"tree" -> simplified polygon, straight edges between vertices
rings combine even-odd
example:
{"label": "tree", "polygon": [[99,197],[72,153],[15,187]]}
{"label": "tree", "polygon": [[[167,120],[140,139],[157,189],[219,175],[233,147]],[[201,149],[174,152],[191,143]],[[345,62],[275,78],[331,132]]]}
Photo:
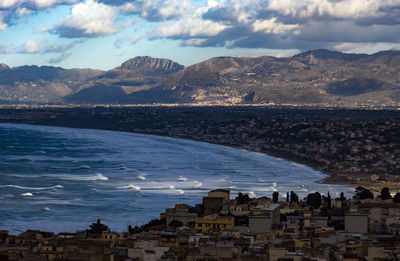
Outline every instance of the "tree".
{"label": "tree", "polygon": [[291,191],[290,194],[290,201],[291,205],[293,203],[298,203],[299,201],[298,195],[293,191]]}
{"label": "tree", "polygon": [[326,201],[328,208],[331,208],[331,197],[329,192],[328,190],[327,203]]}
{"label": "tree", "polygon": [[98,219],[96,223],[92,223],[90,226],[90,229],[88,231],[89,233],[96,234],[102,234],[103,231],[108,231],[109,227],[101,223],[100,219]]}
{"label": "tree", "polygon": [[318,209],[321,205],[322,200],[321,195],[319,192],[314,192],[316,193],[311,193],[307,195],[307,197],[306,201],[308,206],[311,206],[315,208],[316,209]]}
{"label": "tree", "polygon": [[241,205],[239,204],[247,204],[250,200],[250,198],[248,194],[244,194],[240,192],[239,192],[237,197],[235,198],[237,203],[237,204]]}
{"label": "tree", "polygon": [[279,193],[276,191],[272,193],[274,194],[272,195],[273,197],[273,203],[278,203]]}
{"label": "tree", "polygon": [[384,189],[383,187],[380,194],[380,198],[383,200],[391,199],[392,198],[388,187],[384,187]]}
{"label": "tree", "polygon": [[340,199],[339,197],[340,201],[345,201],[346,199],[343,192],[340,193]]}
{"label": "tree", "polygon": [[393,198],[393,203],[400,203],[400,194],[398,191],[398,194],[397,192]]}
{"label": "tree", "polygon": [[355,189],[355,193],[353,197],[353,198],[358,200],[369,199],[373,199],[374,197],[374,196],[370,190],[366,189],[363,187],[360,186]]}
{"label": "tree", "polygon": [[169,223],[171,224],[167,224],[171,227],[176,228],[183,226],[183,223],[182,222],[177,220],[174,220]]}

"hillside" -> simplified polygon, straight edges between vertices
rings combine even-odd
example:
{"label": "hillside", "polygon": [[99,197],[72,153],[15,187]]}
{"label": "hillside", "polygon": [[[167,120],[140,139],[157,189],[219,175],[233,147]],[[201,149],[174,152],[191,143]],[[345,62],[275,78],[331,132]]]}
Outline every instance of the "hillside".
{"label": "hillside", "polygon": [[132,98],[138,96],[159,97],[160,93],[166,94],[175,102],[191,102],[262,103],[289,104],[302,105],[306,104],[355,105],[367,104],[372,105],[400,105],[400,51],[394,51],[382,52],[370,55],[347,54],[325,50],[318,50],[305,53],[288,58],[261,57],[257,58],[239,58],[225,57],[213,58],[204,62],[190,66],[178,73],[158,88],[133,94]]}
{"label": "hillside", "polygon": [[[141,57],[136,57],[128,60],[117,67],[100,75],[86,84],[82,85],[79,91],[66,97],[66,101],[70,103],[125,103],[126,97],[132,93],[153,88],[159,86],[162,81],[169,75],[176,73],[184,68],[182,65],[167,59],[152,58],[148,56]],[[99,92],[98,86],[110,86],[110,90],[108,90],[103,88],[104,91]],[[113,95],[111,90],[116,91]],[[121,91],[125,93],[124,96]],[[138,103],[143,103],[139,101]]]}
{"label": "hillside", "polygon": [[23,66],[11,68],[4,64],[0,64],[0,103],[61,103],[64,97],[77,91],[81,85],[85,83],[92,78],[97,76],[103,73],[103,71],[88,69],[65,69],[57,67],[45,66]]}
{"label": "hillside", "polygon": [[361,105],[400,106],[400,51],[383,51],[371,55],[363,54],[350,54],[326,50],[315,50],[284,58],[267,56],[252,58],[218,57],[186,67],[167,59],[161,59],[145,56],[132,58],[113,69],[106,72],[84,69],[67,70],[56,67],[47,67],[25,66],[10,68],[4,64],[0,64],[0,100],[11,102],[56,102],[96,104],[102,103],[125,104],[167,103],[235,104],[250,103],[288,104],[299,105],[320,105],[353,106]]}

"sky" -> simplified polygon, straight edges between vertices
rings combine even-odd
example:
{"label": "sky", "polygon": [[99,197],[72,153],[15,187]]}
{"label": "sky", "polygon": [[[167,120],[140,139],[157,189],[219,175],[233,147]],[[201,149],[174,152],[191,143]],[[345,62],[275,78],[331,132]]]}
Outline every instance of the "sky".
{"label": "sky", "polygon": [[147,55],[160,58],[168,58],[187,66],[217,56],[227,56],[250,57],[268,55],[280,57],[293,55],[305,51],[323,48],[345,52],[364,53],[372,53],[383,50],[400,49],[400,0],[210,0],[206,1],[202,0],[0,0],[0,62],[10,66],[31,65],[48,65],[69,68],[91,68],[107,70],[118,66],[129,58]]}

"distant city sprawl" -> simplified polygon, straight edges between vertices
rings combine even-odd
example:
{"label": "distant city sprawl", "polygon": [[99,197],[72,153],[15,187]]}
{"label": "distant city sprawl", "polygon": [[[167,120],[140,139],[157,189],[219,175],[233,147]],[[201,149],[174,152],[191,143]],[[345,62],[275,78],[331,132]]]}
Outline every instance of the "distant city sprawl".
{"label": "distant city sprawl", "polygon": [[199,204],[192,206],[177,203],[174,207],[166,209],[160,216],[139,227],[128,226],[125,232],[114,232],[99,219],[84,230],[73,233],[57,233],[29,230],[18,235],[10,235],[7,230],[0,231],[0,260],[165,260],[324,260],[398,260],[400,256],[400,193],[391,193],[388,188],[383,188],[379,194],[375,195],[363,187],[357,187],[352,199],[345,198],[343,193],[335,199],[328,193],[313,192],[301,200],[294,191],[281,194],[276,191],[269,197],[252,198],[247,194],[238,193],[236,197],[231,199],[230,191],[225,189],[216,189],[208,192]]}

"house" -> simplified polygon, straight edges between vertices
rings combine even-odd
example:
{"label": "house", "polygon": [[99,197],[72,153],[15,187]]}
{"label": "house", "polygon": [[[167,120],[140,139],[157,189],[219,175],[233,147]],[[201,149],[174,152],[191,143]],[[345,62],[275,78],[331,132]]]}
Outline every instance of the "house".
{"label": "house", "polygon": [[233,217],[225,216],[221,216],[209,215],[204,217],[198,218],[200,217],[196,218],[195,225],[196,231],[205,233],[214,232],[219,232],[225,229],[232,229],[234,225],[234,219]]}
{"label": "house", "polygon": [[40,248],[40,255],[46,257],[47,260],[55,260],[64,258],[64,249],[65,249],[64,245],[60,244],[42,244]]}
{"label": "house", "polygon": [[267,207],[255,208],[250,212],[249,219],[249,225],[250,233],[256,234],[260,233],[264,233],[268,230],[271,229],[271,225],[278,224],[280,223],[280,205],[278,204],[272,204]]}
{"label": "house", "polygon": [[160,234],[159,241],[159,246],[164,247],[178,247],[179,245],[179,236],[177,233],[171,232],[164,232]]}
{"label": "house", "polygon": [[350,212],[345,215],[345,231],[351,233],[367,233],[368,231],[368,215],[366,214],[354,212]]}
{"label": "house", "polygon": [[203,199],[204,215],[217,214],[219,214],[223,208],[224,205],[229,202],[230,198],[230,192],[229,190],[221,189],[217,189],[209,192],[207,197],[203,197]]}
{"label": "house", "polygon": [[180,222],[185,226],[189,225],[189,223],[194,223],[195,220],[197,216],[197,213],[190,213],[189,210],[189,206],[185,204],[176,204],[174,208],[172,208],[166,209],[165,214],[166,220],[166,224],[169,225],[175,220]]}

